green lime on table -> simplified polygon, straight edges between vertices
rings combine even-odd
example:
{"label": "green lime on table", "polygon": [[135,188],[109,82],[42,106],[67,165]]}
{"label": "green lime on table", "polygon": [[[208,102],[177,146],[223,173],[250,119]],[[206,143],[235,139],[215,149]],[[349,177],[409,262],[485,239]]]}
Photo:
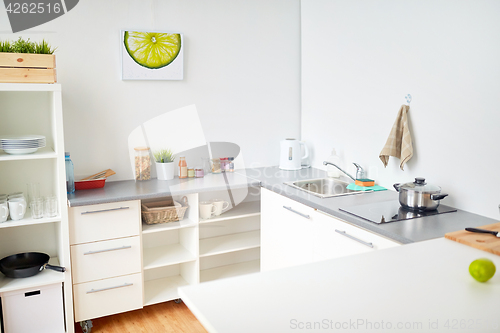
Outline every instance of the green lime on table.
{"label": "green lime on table", "polygon": [[181,38],[180,34],[162,33],[152,32],[125,31],[124,38],[125,49],[135,62],[144,67],[151,69],[158,69],[169,65],[179,54],[181,47]]}
{"label": "green lime on table", "polygon": [[469,272],[473,278],[480,282],[485,282],[492,278],[496,272],[496,268],[493,262],[489,259],[485,258],[481,258],[473,261],[469,267]]}

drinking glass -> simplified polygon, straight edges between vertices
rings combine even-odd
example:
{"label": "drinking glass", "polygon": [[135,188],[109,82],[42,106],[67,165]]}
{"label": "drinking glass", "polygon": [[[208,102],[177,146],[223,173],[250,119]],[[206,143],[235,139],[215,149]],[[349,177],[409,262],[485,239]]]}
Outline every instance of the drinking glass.
{"label": "drinking glass", "polygon": [[53,217],[57,216],[58,211],[57,202],[57,197],[55,196],[49,196],[45,198],[45,202],[44,217]]}
{"label": "drinking glass", "polygon": [[32,218],[34,219],[38,219],[43,217],[44,215],[44,203],[43,198],[35,198],[30,202],[31,208]]}

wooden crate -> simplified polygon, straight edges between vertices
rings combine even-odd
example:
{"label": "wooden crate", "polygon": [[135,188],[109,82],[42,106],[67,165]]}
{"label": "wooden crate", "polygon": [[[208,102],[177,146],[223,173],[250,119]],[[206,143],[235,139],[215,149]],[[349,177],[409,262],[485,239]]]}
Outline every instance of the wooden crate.
{"label": "wooden crate", "polygon": [[11,53],[0,53],[0,82],[7,83],[57,83],[56,74],[55,55],[51,54],[33,54]]}

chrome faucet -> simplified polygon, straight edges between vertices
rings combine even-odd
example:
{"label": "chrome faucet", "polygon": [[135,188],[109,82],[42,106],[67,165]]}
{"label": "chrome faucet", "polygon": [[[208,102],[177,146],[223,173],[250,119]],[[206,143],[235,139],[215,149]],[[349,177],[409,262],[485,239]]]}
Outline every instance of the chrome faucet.
{"label": "chrome faucet", "polygon": [[352,163],[355,165],[357,169],[356,174],[356,178],[355,178],[341,168],[335,164],[327,161],[324,161],[323,164],[326,165],[331,165],[337,168],[338,169],[354,181],[357,179],[364,179],[365,177],[365,172],[362,167],[358,164],[356,163]]}

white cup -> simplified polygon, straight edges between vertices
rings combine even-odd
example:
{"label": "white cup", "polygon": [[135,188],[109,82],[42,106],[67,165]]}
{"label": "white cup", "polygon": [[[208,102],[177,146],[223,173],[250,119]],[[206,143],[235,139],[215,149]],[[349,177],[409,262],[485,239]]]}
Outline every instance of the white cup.
{"label": "white cup", "polygon": [[9,214],[9,210],[7,201],[5,200],[0,200],[0,222],[5,222],[8,218]]}
{"label": "white cup", "polygon": [[216,216],[217,216],[221,215],[223,211],[227,209],[229,206],[229,202],[219,199],[213,199],[212,202],[215,207],[216,207],[214,214]]}
{"label": "white cup", "polygon": [[22,198],[10,198],[8,202],[9,206],[10,216],[12,220],[19,220],[23,219],[26,212],[26,201]]}
{"label": "white cup", "polygon": [[208,202],[206,201],[204,202],[200,202],[199,207],[199,211],[200,217],[203,221],[204,220],[211,218],[215,212],[216,208],[214,204],[212,202]]}

